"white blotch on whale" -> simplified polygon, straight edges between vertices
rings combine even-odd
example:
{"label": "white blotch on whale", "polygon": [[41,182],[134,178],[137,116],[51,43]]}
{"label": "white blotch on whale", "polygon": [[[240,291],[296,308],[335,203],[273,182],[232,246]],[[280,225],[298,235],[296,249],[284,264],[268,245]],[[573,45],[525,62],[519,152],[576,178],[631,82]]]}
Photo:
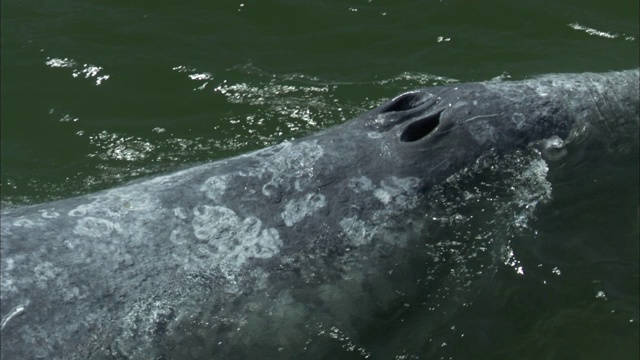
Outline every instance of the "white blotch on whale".
{"label": "white blotch on whale", "polygon": [[[15,258],[8,258],[4,261],[5,265],[2,271],[2,275],[4,275],[0,277],[0,290],[3,294],[7,294],[9,292],[17,292],[18,290],[13,280],[12,276],[9,276],[9,274],[15,267]],[[24,256],[21,257],[24,258]]]}
{"label": "white blotch on whale", "polygon": [[393,204],[402,207],[409,206],[411,201],[414,201],[415,196],[409,196],[406,194],[412,194],[418,186],[420,182],[419,178],[411,177],[403,178],[391,177],[380,182],[380,186],[373,191],[375,197],[385,205]]}
{"label": "white blotch on whale", "polygon": [[[188,243],[188,239],[190,238],[190,234],[186,229],[182,227],[178,227],[172,231],[169,237],[170,241],[176,245],[184,245]],[[173,256],[181,259],[185,257],[180,254],[176,254],[174,251]]]}
{"label": "white blotch on whale", "polygon": [[12,223],[12,226],[16,227],[31,228],[36,227],[34,226],[39,226],[43,225],[39,222],[37,223],[33,221],[26,219],[22,218],[17,220]]}
{"label": "white blotch on whale", "polygon": [[345,218],[340,221],[340,225],[347,236],[353,245],[358,246],[365,245],[370,243],[372,238],[375,233],[375,228],[369,226],[362,220],[355,216],[351,217]]}
{"label": "white blotch on whale", "polygon": [[285,209],[282,213],[281,216],[287,226],[291,227],[305,217],[311,215],[321,208],[326,206],[326,201],[325,196],[321,194],[309,193],[304,198],[292,200],[285,205]]}
{"label": "white blotch on whale", "polygon": [[81,236],[87,236],[95,238],[99,238],[105,236],[109,236],[113,232],[122,232],[120,225],[112,222],[108,220],[94,217],[87,216],[79,219],[74,229],[74,233]]}
{"label": "white blotch on whale", "polygon": [[180,207],[176,207],[178,208],[174,208],[174,213],[176,216],[177,217],[184,220],[185,219],[188,217],[187,211],[184,208]]}
{"label": "white blotch on whale", "polygon": [[59,275],[62,271],[49,262],[43,262],[35,267],[34,272],[36,285],[42,288],[46,287],[47,282]]}
{"label": "white blotch on whale", "polygon": [[364,176],[362,176],[358,178],[351,178],[348,183],[348,187],[353,191],[356,193],[359,193],[365,191],[370,191],[374,188],[371,179],[368,178]]}
{"label": "white blotch on whale", "polygon": [[[262,190],[263,194],[268,197],[274,196],[274,189],[282,189],[286,191],[291,190],[291,184],[293,184],[295,189],[303,189],[308,188],[306,183],[313,177],[313,167],[316,161],[322,157],[324,153],[323,148],[314,141],[305,142],[294,144],[286,142],[272,149],[265,150],[263,155],[259,152],[256,155],[262,162],[255,175],[259,177],[263,174],[268,173],[272,174],[271,179],[263,185]],[[267,156],[268,161],[262,161],[263,156]]]}
{"label": "white blotch on whale", "polygon": [[[401,209],[408,209],[413,207],[417,204],[417,200],[414,194],[420,184],[420,180],[415,177],[411,177],[401,178],[392,176],[381,180],[379,186],[375,185],[372,180],[364,176],[356,178],[351,178],[347,185],[354,193],[370,193],[383,205],[380,209],[373,211],[372,215],[366,219],[361,219],[357,216],[347,217],[340,221],[340,225],[346,236],[354,246],[359,246],[369,244],[375,235],[380,231],[382,224],[386,223],[388,217]],[[384,241],[391,241],[390,237]]]}
{"label": "white blotch on whale", "polygon": [[272,228],[263,228],[260,220],[252,216],[243,219],[232,210],[226,207],[205,205],[196,207],[193,211],[194,217],[192,224],[195,237],[202,242],[197,247],[196,256],[200,253],[206,256],[208,262],[213,267],[217,266],[229,275],[235,272],[248,260],[252,258],[269,258],[279,253],[282,243],[278,232]]}
{"label": "white blotch on whale", "polygon": [[217,175],[215,176],[209,177],[201,187],[201,191],[205,192],[206,196],[217,203],[221,203],[221,198],[224,194],[227,188],[227,184],[229,180],[229,175]]}
{"label": "white blotch on whale", "polygon": [[61,215],[57,212],[52,210],[39,210],[39,211],[41,214],[42,218],[49,219],[53,219],[58,217]]}

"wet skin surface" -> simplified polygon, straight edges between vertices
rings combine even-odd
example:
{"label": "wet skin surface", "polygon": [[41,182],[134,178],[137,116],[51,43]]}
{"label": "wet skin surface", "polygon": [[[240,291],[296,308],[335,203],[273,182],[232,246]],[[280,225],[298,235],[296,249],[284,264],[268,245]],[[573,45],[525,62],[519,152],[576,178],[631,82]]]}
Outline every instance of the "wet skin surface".
{"label": "wet skin surface", "polygon": [[[400,261],[401,250],[422,231],[418,222],[409,227],[401,218],[426,209],[421,200],[430,189],[488,154],[506,153],[532,146],[546,148],[573,142],[596,143],[607,151],[623,151],[638,141],[638,70],[602,74],[556,74],[525,81],[473,83],[436,87],[405,93],[351,121],[317,134],[226,160],[211,163],[89,195],[33,206],[3,209],[1,223],[2,249],[2,358],[137,358],[144,354],[161,354],[169,343],[187,342],[192,337],[222,339],[220,348],[203,350],[220,356],[242,358],[245,347],[261,345],[258,334],[268,329],[283,346],[294,346],[299,339],[292,332],[310,319],[340,319],[347,328],[361,328],[356,319],[342,318],[344,313],[368,313],[387,300],[386,289],[379,275],[384,264]],[[210,319],[209,327],[189,325],[197,318]],[[229,330],[244,325],[242,333]]]}

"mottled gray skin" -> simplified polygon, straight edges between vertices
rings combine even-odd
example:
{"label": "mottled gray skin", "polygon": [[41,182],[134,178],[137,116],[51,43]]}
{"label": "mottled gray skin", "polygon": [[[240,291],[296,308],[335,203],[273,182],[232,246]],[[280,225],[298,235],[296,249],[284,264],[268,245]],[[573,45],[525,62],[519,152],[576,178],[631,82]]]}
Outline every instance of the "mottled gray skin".
{"label": "mottled gray skin", "polygon": [[[359,329],[357,314],[366,314],[394,300],[380,273],[385,262],[402,261],[397,255],[407,242],[402,218],[422,206],[419,199],[437,184],[486,155],[540,144],[547,149],[571,142],[601,143],[604,149],[622,150],[638,142],[639,70],[621,72],[549,75],[526,81],[497,81],[434,87],[406,93],[348,122],[308,137],[222,161],[218,161],[93,194],[40,205],[3,209],[1,223],[1,359],[124,358],[155,358],[183,346],[191,357],[242,358],[264,343],[265,332],[276,349],[299,346],[299,335],[311,321],[338,321],[345,329]],[[412,224],[412,232],[420,233],[420,224]]]}

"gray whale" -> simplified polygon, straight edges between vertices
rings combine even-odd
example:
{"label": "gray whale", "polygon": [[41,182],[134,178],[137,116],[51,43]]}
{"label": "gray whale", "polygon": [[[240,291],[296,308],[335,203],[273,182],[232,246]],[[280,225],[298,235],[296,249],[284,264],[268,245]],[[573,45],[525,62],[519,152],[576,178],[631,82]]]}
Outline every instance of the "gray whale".
{"label": "gray whale", "polygon": [[[126,358],[169,358],[181,344],[186,349],[181,358],[247,358],[263,345],[266,358],[277,356],[279,348],[302,347],[297,336],[311,321],[336,321],[355,330],[367,327],[358,315],[381,308],[393,300],[379,264],[396,261],[408,242],[403,231],[420,233],[420,223],[403,221],[409,214],[425,210],[420,198],[449,177],[490,154],[507,153],[538,145],[545,151],[576,142],[608,151],[623,151],[638,142],[639,94],[638,69],[611,73],[553,74],[523,81],[494,81],[433,87],[405,93],[350,121],[307,137],[229,159],[206,164],[84,196],[38,205],[1,209],[1,359]],[[210,345],[189,346],[193,338],[204,338]],[[260,335],[270,333],[274,354]]]}

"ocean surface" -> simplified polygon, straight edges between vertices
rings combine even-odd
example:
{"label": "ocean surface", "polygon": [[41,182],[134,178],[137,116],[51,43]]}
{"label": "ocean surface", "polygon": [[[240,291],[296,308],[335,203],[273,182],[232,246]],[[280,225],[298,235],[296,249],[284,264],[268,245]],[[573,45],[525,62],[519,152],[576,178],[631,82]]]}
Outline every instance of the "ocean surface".
{"label": "ocean surface", "polygon": [[[546,73],[622,70],[639,67],[639,5],[637,0],[407,1],[378,0],[150,1],[96,0],[2,0],[1,5],[1,203],[3,207],[50,201],[121,185],[129,181],[251,151],[340,124],[406,90],[440,84],[494,79],[523,79]],[[465,196],[455,199],[444,190],[435,195],[457,211],[442,211],[432,236],[468,241],[481,220],[455,221],[461,213],[484,212],[483,225],[500,216],[491,233],[506,254],[490,277],[482,276],[466,291],[440,303],[450,308],[404,313],[414,321],[380,319],[371,330],[368,343],[354,351],[342,340],[347,336],[336,330],[334,359],[639,359],[639,312],[639,159],[637,146],[626,153],[611,155],[583,151],[550,163],[528,160],[526,154],[497,165],[518,171],[484,174],[455,183]],[[476,179],[499,176],[499,185],[519,189],[516,195],[503,196],[497,203],[455,208],[500,190]],[[526,201],[531,204],[529,212],[514,215],[505,210],[511,201]],[[426,326],[435,317],[438,325]]]}

